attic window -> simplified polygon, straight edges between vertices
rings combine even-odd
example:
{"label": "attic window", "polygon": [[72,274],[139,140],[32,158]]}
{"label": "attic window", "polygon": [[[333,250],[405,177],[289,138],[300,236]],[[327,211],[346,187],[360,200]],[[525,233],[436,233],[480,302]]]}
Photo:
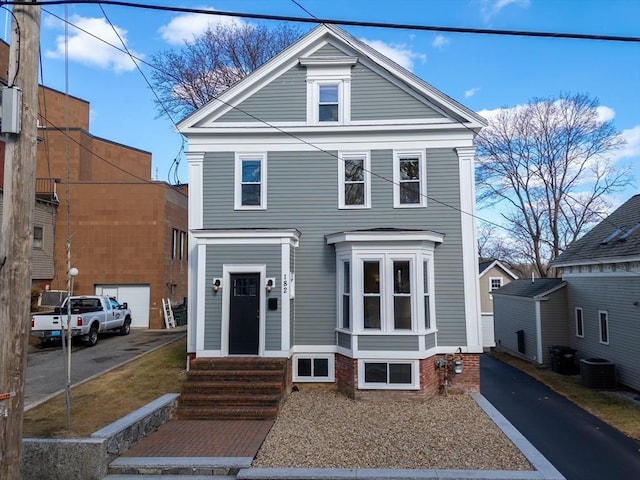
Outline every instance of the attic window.
{"label": "attic window", "polygon": [[640,228],[640,222],[638,222],[638,223],[624,232],[624,234],[617,240],[622,242],[627,240],[627,238]]}
{"label": "attic window", "polygon": [[617,228],[614,232],[609,235],[602,240],[601,245],[605,245],[607,244],[616,237],[622,232],[622,229],[621,228]]}
{"label": "attic window", "polygon": [[307,85],[307,122],[313,124],[335,124],[348,123],[350,119],[351,90],[350,86],[351,78],[351,67],[357,63],[357,57],[345,56],[319,56],[300,58],[299,63],[307,69],[306,81]]}

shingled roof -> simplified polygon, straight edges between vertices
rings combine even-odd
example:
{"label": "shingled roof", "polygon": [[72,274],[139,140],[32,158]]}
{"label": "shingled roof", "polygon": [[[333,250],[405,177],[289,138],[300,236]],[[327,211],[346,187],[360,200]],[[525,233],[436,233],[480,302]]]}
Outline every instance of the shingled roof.
{"label": "shingled roof", "polygon": [[559,255],[551,264],[556,267],[596,263],[640,260],[640,194],[636,194],[628,200],[610,215],[582,237],[569,246],[566,251]]}
{"label": "shingled roof", "polygon": [[532,280],[524,279],[515,280],[500,288],[491,292],[494,295],[501,295],[523,297],[536,299],[549,294],[556,290],[565,286],[566,282],[558,278],[540,278]]}

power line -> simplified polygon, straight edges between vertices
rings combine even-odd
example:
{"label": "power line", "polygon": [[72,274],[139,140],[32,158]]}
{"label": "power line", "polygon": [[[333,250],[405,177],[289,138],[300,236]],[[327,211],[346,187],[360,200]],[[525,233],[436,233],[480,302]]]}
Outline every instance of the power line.
{"label": "power line", "polygon": [[[290,16],[202,9],[153,5],[148,5],[132,2],[109,0],[102,1],[88,0],[46,0],[38,2],[38,5],[92,4],[100,3],[110,5],[143,9],[209,15],[223,16],[302,23],[311,23],[316,24],[320,23],[349,26],[382,28],[453,33],[459,33],[512,36],[590,40],[626,42],[640,42],[640,37],[593,34],[513,30],[485,29],[479,28],[436,26],[396,23],[320,18],[313,18]],[[33,6],[34,2],[20,1],[6,1],[6,5],[22,5]]]}

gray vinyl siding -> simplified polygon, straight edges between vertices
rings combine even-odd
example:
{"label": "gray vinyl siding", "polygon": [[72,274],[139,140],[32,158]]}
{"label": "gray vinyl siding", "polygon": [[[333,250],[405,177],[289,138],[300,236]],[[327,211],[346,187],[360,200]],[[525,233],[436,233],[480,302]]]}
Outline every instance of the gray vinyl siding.
{"label": "gray vinyl siding", "polygon": [[[604,358],[615,363],[618,382],[640,391],[640,323],[640,309],[633,303],[640,298],[640,276],[620,277],[574,277],[566,278],[568,285],[567,315],[569,328],[569,345],[577,350],[577,358]],[[599,343],[599,320],[598,313],[601,309],[608,311],[609,333],[609,345]],[[575,324],[574,311],[575,307],[583,308],[584,338],[575,337]]]}
{"label": "gray vinyl siding", "polygon": [[353,53],[346,54],[345,52],[331,44],[327,44],[315,51],[310,57],[329,56],[353,55]]}
{"label": "gray vinyl siding", "polygon": [[[279,245],[253,245],[249,248],[239,245],[217,245],[207,247],[206,270],[207,279],[222,277],[223,271],[223,265],[236,265],[247,264],[266,265],[266,277],[274,277],[277,285],[281,280],[281,249]],[[212,349],[216,350],[221,348],[220,338],[222,317],[222,292],[208,294],[205,301],[205,349]],[[281,293],[280,289],[275,288],[268,294],[268,298],[278,298],[278,310],[265,310],[265,350],[281,350]],[[261,302],[267,294],[266,291],[260,291]]]}
{"label": "gray vinyl siding", "polygon": [[434,333],[425,336],[425,348],[428,349],[435,348],[437,344],[436,341],[436,334]]}
{"label": "gray vinyl siding", "polygon": [[[372,209],[338,210],[338,176],[336,152],[267,152],[268,209],[259,211],[234,211],[234,152],[206,154],[203,169],[203,228],[297,228],[301,233],[299,248],[295,252],[296,293],[295,302],[295,324],[292,328],[292,343],[301,345],[335,345],[336,310],[335,253],[334,247],[326,244],[325,235],[342,231],[385,227],[411,229],[427,229],[447,234],[444,242],[436,247],[434,264],[436,279],[434,296],[439,345],[460,346],[466,344],[466,328],[464,306],[464,289],[462,272],[461,227],[459,213],[460,201],[457,154],[451,149],[427,150],[427,195],[438,198],[442,203],[430,202],[426,209],[393,209],[392,160],[392,150],[371,151]],[[244,254],[256,252],[252,246],[243,250]]]}
{"label": "gray vinyl siding", "polygon": [[219,118],[218,122],[254,122],[258,119],[267,122],[306,122],[306,68],[299,66],[295,66],[274,80],[259,91],[242,102],[235,108],[226,113]]}
{"label": "gray vinyl siding", "polygon": [[341,332],[337,332],[337,344],[338,346],[346,349],[351,350],[351,335]]}
{"label": "gray vinyl siding", "polygon": [[[33,225],[43,227],[43,249],[32,248],[32,258],[31,262],[32,272],[32,280],[51,280],[54,276],[54,248],[55,246],[54,233],[57,205],[44,201],[34,200],[35,206],[33,216]],[[2,185],[0,185],[0,225],[2,221],[3,197]]]}
{"label": "gray vinyl siding", "polygon": [[356,121],[394,119],[443,118],[443,115],[400,88],[363,65],[359,63],[352,69],[351,106],[351,120]]}
{"label": "gray vinyl siding", "polygon": [[364,336],[360,335],[358,338],[358,349],[362,351],[418,351],[418,337],[414,335],[410,336],[389,335],[389,336],[380,335]]}
{"label": "gray vinyl siding", "polygon": [[568,346],[568,327],[566,306],[567,298],[566,288],[563,288],[549,295],[548,300],[541,302],[541,324],[543,364],[551,364],[551,359],[547,348],[554,345],[563,346]]}
{"label": "gray vinyl siding", "polygon": [[495,337],[498,348],[505,348],[515,353],[518,353],[517,330],[524,330],[525,344],[525,351],[524,356],[529,359],[537,362],[537,352],[536,309],[535,305],[536,303],[533,299],[500,295],[494,295],[494,321]]}

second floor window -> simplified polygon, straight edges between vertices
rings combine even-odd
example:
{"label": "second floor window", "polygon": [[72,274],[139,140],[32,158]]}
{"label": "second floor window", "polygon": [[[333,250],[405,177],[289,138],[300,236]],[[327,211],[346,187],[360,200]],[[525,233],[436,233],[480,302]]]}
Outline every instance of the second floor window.
{"label": "second floor window", "polygon": [[492,277],[489,279],[490,285],[490,290],[488,291],[492,292],[502,287],[502,278],[500,277]]}
{"label": "second floor window", "polygon": [[339,155],[338,161],[339,179],[339,208],[370,208],[370,163],[368,153],[345,153]]}
{"label": "second floor window", "polygon": [[394,152],[394,207],[422,207],[426,206],[426,184],[425,173],[426,167],[424,151],[410,152]]}
{"label": "second floor window", "polygon": [[262,154],[240,154],[236,156],[235,181],[235,199],[234,203],[236,209],[266,209],[266,155]]}
{"label": "second floor window", "polygon": [[33,248],[36,249],[43,249],[44,245],[43,246],[44,240],[44,230],[42,226],[34,226],[33,235]]}

